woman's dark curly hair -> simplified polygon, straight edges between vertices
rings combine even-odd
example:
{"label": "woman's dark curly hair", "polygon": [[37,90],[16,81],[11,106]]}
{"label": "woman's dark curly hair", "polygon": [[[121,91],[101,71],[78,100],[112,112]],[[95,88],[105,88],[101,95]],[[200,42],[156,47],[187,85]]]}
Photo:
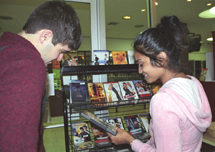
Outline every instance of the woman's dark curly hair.
{"label": "woman's dark curly hair", "polygon": [[162,51],[166,53],[168,57],[167,64],[166,68],[172,71],[177,72],[182,72],[188,69],[184,69],[184,67],[180,61],[180,56],[182,51],[187,51],[187,50],[189,46],[189,41],[188,34],[189,32],[185,24],[180,21],[179,20],[176,16],[163,16],[165,17],[161,18],[161,23],[160,23],[154,28],[150,28],[145,31],[139,35],[136,39],[134,43],[134,51],[138,52],[150,58],[151,65],[159,67],[164,67],[161,59],[157,58],[157,55]]}

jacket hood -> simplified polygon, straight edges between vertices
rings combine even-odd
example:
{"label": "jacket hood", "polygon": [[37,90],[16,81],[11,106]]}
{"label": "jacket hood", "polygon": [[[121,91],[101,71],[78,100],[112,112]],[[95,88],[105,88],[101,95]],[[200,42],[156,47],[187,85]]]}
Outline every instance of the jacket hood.
{"label": "jacket hood", "polygon": [[[159,89],[159,93],[160,92],[168,93],[169,96],[174,99],[179,99],[174,101],[187,117],[201,132],[205,132],[208,127],[210,126],[212,118],[211,110],[208,99],[202,86],[200,82],[194,77],[193,76],[189,76],[196,84],[198,89],[199,95],[201,102],[201,108],[198,108],[195,106],[193,104],[178,93],[169,88],[163,87]],[[178,101],[180,100],[181,102]]]}

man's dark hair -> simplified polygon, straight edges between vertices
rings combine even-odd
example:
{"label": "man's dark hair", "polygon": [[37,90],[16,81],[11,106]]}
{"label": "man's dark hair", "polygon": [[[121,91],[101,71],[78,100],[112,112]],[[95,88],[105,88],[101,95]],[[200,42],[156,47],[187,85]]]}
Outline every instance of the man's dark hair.
{"label": "man's dark hair", "polygon": [[81,29],[79,21],[77,14],[73,8],[69,5],[64,2],[56,1],[48,1],[39,6],[32,12],[24,26],[23,25],[23,30],[27,33],[33,34],[40,30],[44,29],[48,29],[52,31],[53,33],[53,38],[52,43],[55,45],[59,43],[63,43],[61,44],[66,45],[71,49],[76,50],[79,48],[82,41],[82,36]]}

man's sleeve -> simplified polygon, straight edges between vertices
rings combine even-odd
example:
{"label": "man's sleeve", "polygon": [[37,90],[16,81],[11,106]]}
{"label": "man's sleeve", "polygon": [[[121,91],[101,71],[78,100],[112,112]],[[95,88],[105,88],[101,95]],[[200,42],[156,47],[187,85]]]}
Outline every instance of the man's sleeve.
{"label": "man's sleeve", "polygon": [[39,135],[38,131],[39,127],[41,107],[41,101],[44,94],[45,88],[45,81],[44,77],[46,74],[41,66],[37,65],[38,63],[29,59],[21,60],[8,63],[7,64],[3,70],[4,73],[1,79],[1,86],[3,87],[0,92],[1,109],[0,112],[1,129],[0,146],[1,151],[32,152],[36,151],[38,142]]}

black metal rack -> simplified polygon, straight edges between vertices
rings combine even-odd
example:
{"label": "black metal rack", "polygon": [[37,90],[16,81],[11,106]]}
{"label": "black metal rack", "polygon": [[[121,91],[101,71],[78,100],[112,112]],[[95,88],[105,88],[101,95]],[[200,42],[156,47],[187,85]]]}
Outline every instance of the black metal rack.
{"label": "black metal rack", "polygon": [[62,67],[61,72],[62,75],[75,75],[92,74],[100,74],[117,73],[123,73],[128,72],[126,73],[134,72],[138,72],[138,65],[136,64],[130,64],[126,65],[101,65],[95,66],[97,65],[87,66],[68,66]]}
{"label": "black metal rack", "polygon": [[[88,101],[86,104],[78,105],[74,105],[70,104],[67,100],[69,95],[65,93],[69,91],[68,86],[64,86],[63,83],[63,76],[76,75],[81,76],[79,75],[100,74],[121,73],[129,73],[127,74],[134,73],[138,73],[138,65],[136,64],[129,64],[127,65],[113,65],[85,66],[65,66],[61,68],[61,73],[62,93],[63,104],[64,118],[64,126],[65,138],[66,152],[75,151],[77,150],[74,147],[72,135],[70,126],[74,121],[70,114],[74,113],[71,111],[74,110],[79,113],[84,110],[87,109],[90,111],[97,109],[104,109],[108,108],[109,109],[107,110],[112,109],[112,114],[114,115],[119,112],[122,114],[128,112],[123,107],[127,106],[131,106],[132,109],[135,109],[135,111],[139,110],[148,109],[148,104],[150,100],[150,97],[146,98],[144,102],[141,102],[137,101],[137,103],[136,103],[121,105],[118,104],[105,106],[103,107],[93,104]],[[144,106],[139,106],[142,104]]]}

